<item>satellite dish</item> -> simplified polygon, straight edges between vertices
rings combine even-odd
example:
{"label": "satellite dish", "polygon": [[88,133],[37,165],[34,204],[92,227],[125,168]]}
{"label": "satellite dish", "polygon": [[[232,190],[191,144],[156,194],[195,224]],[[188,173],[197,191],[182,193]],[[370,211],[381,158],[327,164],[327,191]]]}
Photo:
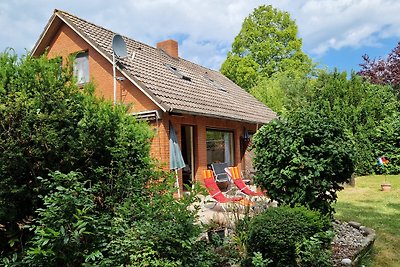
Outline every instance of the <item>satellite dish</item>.
{"label": "satellite dish", "polygon": [[121,35],[115,34],[112,41],[112,45],[113,51],[116,56],[120,58],[123,58],[127,56],[128,55],[127,52],[126,44]]}

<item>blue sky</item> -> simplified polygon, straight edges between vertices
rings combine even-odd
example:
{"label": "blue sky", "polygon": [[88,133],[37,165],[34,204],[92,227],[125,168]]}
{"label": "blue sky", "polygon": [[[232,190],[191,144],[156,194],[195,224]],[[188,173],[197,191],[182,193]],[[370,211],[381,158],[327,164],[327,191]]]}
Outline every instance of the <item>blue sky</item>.
{"label": "blue sky", "polygon": [[181,57],[217,70],[225,58],[235,37],[240,30],[244,18],[250,14],[253,9],[263,4],[270,4],[279,9],[289,12],[299,27],[299,35],[303,41],[303,50],[322,66],[326,66],[330,69],[336,68],[349,71],[358,70],[364,54],[368,54],[371,58],[387,55],[396,45],[400,38],[400,0],[274,0],[270,1],[248,0],[121,0],[118,1],[92,0],[79,1],[75,0],[0,0],[0,52],[7,47],[13,47],[19,55],[24,53],[24,49],[31,49],[39,37],[55,8],[60,9],[114,31],[153,46],[159,41],[172,38],[179,40],[179,53]]}

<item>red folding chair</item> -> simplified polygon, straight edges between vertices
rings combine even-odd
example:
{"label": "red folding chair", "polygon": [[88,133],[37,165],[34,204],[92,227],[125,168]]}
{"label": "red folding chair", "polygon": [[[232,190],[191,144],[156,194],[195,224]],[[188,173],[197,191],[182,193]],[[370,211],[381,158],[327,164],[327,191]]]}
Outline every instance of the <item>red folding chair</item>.
{"label": "red folding chair", "polygon": [[229,167],[224,169],[230,178],[238,188],[240,191],[241,192],[249,196],[264,196],[264,193],[262,192],[256,192],[250,189],[248,185],[245,184],[243,180],[240,172],[238,167]]}
{"label": "red folding chair", "polygon": [[203,177],[204,184],[210,195],[216,202],[213,208],[217,205],[219,204],[224,211],[226,211],[225,207],[221,204],[232,203],[237,203],[244,206],[253,206],[254,204],[253,202],[243,197],[233,197],[229,198],[224,195],[219,188],[215,180],[212,170],[204,170],[202,174],[202,179]]}

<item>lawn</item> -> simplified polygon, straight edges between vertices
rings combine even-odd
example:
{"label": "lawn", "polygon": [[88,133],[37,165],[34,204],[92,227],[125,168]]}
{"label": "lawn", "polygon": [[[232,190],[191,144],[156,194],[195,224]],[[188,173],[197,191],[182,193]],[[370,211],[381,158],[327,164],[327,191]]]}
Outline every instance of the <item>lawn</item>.
{"label": "lawn", "polygon": [[366,176],[356,178],[356,187],[346,187],[339,195],[337,204],[335,205],[336,213],[335,217],[340,220],[349,221],[356,221],[375,230],[377,235],[377,239],[371,252],[362,262],[365,266],[377,266],[381,267],[388,266],[400,266],[400,176],[386,176],[387,180],[392,184],[392,189],[389,193],[380,191],[380,184],[385,181],[384,176]]}

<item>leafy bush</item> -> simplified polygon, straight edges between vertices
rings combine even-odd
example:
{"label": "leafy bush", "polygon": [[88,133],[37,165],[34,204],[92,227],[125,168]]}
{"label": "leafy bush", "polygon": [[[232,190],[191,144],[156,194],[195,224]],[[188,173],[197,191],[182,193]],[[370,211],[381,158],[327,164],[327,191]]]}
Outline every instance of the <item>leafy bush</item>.
{"label": "leafy bush", "polygon": [[134,117],[126,115],[127,107],[121,106],[113,107],[111,103],[96,99],[93,93],[94,89],[90,85],[82,90],[76,86],[69,67],[60,69],[59,62],[48,60],[44,57],[37,59],[30,57],[19,59],[14,55],[0,54],[0,189],[0,224],[5,225],[6,231],[0,231],[0,251],[20,250],[20,242],[14,242],[13,249],[8,245],[11,240],[25,241],[29,236],[18,227],[34,214],[35,210],[43,205],[41,195],[46,195],[49,189],[37,177],[48,177],[49,172],[58,171],[66,173],[73,171],[82,173],[83,178],[100,187],[97,198],[104,204],[103,209],[114,209],[113,205],[132,194],[138,194],[137,190],[143,187],[150,180],[152,165],[149,153],[150,147],[149,140],[152,136],[152,132],[146,124],[137,122]]}
{"label": "leafy bush", "polygon": [[0,56],[0,261],[7,265],[28,266],[180,266],[212,266],[217,260],[206,245],[198,239],[201,226],[194,224],[197,210],[187,208],[196,200],[192,196],[178,201],[173,197],[174,189],[172,176],[159,170],[150,156],[150,146],[153,133],[148,125],[127,114],[128,107],[121,105],[115,106],[94,96],[94,88],[90,85],[82,89],[77,87],[69,65],[60,69],[60,63],[43,57],[38,59],[27,57],[19,59],[14,55],[5,53]]}
{"label": "leafy bush", "polygon": [[34,235],[27,245],[27,250],[23,262],[28,266],[76,266],[86,262],[93,262],[98,257],[102,256],[100,241],[104,240],[106,221],[98,219],[103,216],[96,214],[95,194],[92,187],[83,183],[79,182],[80,178],[78,174],[72,172],[67,175],[56,172],[48,178],[42,178],[42,183],[49,187],[50,193],[44,197],[44,207],[40,208],[36,211],[38,215],[33,224],[29,226],[30,230],[34,232]]}
{"label": "leafy bush", "polygon": [[204,241],[197,240],[201,230],[200,225],[194,224],[195,217],[198,211],[194,210],[188,210],[188,206],[192,204],[196,199],[196,192],[179,201],[174,198],[173,194],[175,190],[174,185],[174,179],[172,176],[162,182],[154,184],[149,188],[151,193],[147,196],[141,196],[135,199],[128,199],[118,207],[116,213],[111,222],[110,237],[110,241],[106,249],[107,253],[101,262],[100,266],[113,266],[117,265],[140,266],[212,266],[214,261],[218,260],[212,252],[212,248],[206,245]]}
{"label": "leafy bush", "polygon": [[352,145],[343,128],[329,116],[314,108],[299,110],[286,120],[277,120],[263,126],[254,136],[255,157],[254,161],[257,172],[255,178],[255,182],[265,188],[272,199],[276,200],[281,204],[287,204],[293,206],[300,204],[320,211],[325,214],[332,214],[334,210],[331,205],[337,198],[337,191],[344,188],[340,185],[349,180],[354,170],[352,155]]}
{"label": "leafy bush", "polygon": [[400,115],[398,114],[395,116],[388,116],[379,127],[375,128],[374,134],[375,133],[371,139],[373,150],[374,155],[374,159],[376,163],[378,157],[383,157],[383,156],[389,160],[389,163],[383,168],[377,164],[374,164],[374,169],[375,173],[382,174],[400,174]]}
{"label": "leafy bush", "polygon": [[[298,206],[291,208],[287,206],[282,206],[277,208],[269,209],[251,219],[248,225],[248,238],[246,244],[248,256],[258,255],[255,259],[253,256],[253,262],[258,258],[257,262],[265,261],[266,263],[272,261],[269,266],[298,266],[296,260],[299,254],[305,260],[302,254],[298,250],[296,254],[296,248],[304,248],[304,240],[317,240],[313,245],[318,245],[320,250],[325,250],[329,248],[332,236],[325,234],[330,230],[331,226],[330,220],[316,211],[312,211],[304,207]],[[328,265],[319,265],[322,266],[330,266]],[[257,253],[261,253],[261,257]]]}
{"label": "leafy bush", "polygon": [[332,251],[326,247],[327,243],[322,240],[326,239],[328,243],[333,237],[334,233],[330,231],[326,232],[318,233],[308,239],[306,237],[300,242],[296,244],[296,261],[298,266],[311,267],[332,266]]}

